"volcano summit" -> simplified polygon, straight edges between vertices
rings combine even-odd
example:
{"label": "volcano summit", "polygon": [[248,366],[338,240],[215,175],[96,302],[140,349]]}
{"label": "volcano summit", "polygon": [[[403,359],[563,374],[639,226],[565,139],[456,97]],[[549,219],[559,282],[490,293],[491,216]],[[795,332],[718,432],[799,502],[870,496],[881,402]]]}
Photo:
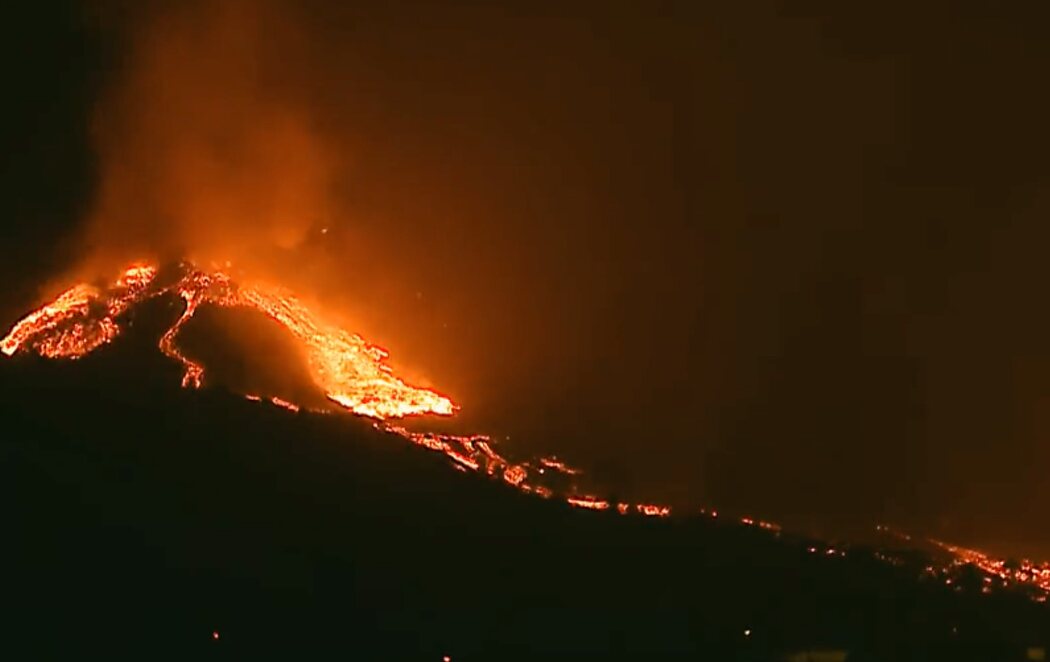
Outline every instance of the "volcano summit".
{"label": "volcano summit", "polygon": [[121,317],[134,305],[156,297],[178,295],[185,303],[184,312],[159,342],[160,349],[186,366],[182,385],[199,387],[204,374],[204,367],[186,357],[175,344],[180,329],[204,303],[224,307],[244,307],[258,310],[287,329],[304,347],[311,375],[330,400],[355,413],[379,419],[419,414],[451,415],[455,408],[451,400],[433,391],[409,386],[392,374],[392,370],[384,363],[386,351],[338,328],[322,323],[289,292],[262,284],[239,285],[221,270],[204,271],[189,263],[182,263],[168,273],[159,273],[155,265],[131,264],[113,283],[102,287],[82,283],[63,292],[53,301],[22,319],[0,343],[0,350],[9,355],[24,347],[49,358],[77,358],[113,340],[120,332]]}
{"label": "volcano summit", "polygon": [[[297,412],[305,405],[316,411],[342,410],[374,420],[376,427],[446,456],[461,470],[482,471],[520,489],[546,498],[561,492],[571,505],[595,509],[609,508],[609,502],[579,493],[570,481],[581,473],[552,456],[514,464],[494,450],[494,441],[484,434],[462,435],[419,432],[388,424],[387,420],[422,415],[450,416],[458,409],[451,399],[430,389],[411,386],[397,377],[385,362],[388,354],[383,348],[367,343],[360,336],[324,322],[286,289],[255,281],[237,282],[229,275],[230,265],[206,271],[187,261],[165,268],[142,262],[127,266],[113,282],[100,284],[82,283],[74,285],[18,322],[0,342],[0,351],[10,356],[24,350],[51,359],[79,359],[116,340],[139,308],[153,301],[181,302],[181,311],[156,342],[160,352],[183,365],[182,387],[200,388],[205,378],[205,362],[193,358],[179,344],[179,336],[197,312],[208,308],[241,309],[258,313],[288,333],[306,365],[308,379],[323,398],[304,396],[305,402],[292,401],[287,393],[261,395],[254,389],[241,393],[250,400],[266,399],[276,405]],[[662,517],[671,511],[665,505],[617,503],[619,513],[634,512]],[[296,372],[289,364],[284,371]]]}

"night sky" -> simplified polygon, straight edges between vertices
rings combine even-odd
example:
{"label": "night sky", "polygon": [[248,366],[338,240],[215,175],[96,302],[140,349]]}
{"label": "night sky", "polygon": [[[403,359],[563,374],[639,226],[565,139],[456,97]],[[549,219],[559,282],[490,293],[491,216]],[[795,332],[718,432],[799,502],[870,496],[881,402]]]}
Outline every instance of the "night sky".
{"label": "night sky", "polygon": [[864,529],[878,521],[1011,554],[1050,555],[1046,467],[1050,458],[1050,320],[1040,304],[1050,269],[1043,257],[1050,237],[1050,100],[1044,80],[1050,65],[1046,10],[1036,3],[887,3],[865,10],[835,2],[753,3],[726,9],[694,3],[418,4],[224,3],[108,3],[88,8],[65,2],[5,22],[3,127],[0,320],[11,324],[69,273],[130,253],[230,255],[297,288],[393,353],[393,365],[451,395],[464,407],[453,428],[507,436],[507,454],[557,453],[616,494],[684,506],[712,505],[824,532]]}

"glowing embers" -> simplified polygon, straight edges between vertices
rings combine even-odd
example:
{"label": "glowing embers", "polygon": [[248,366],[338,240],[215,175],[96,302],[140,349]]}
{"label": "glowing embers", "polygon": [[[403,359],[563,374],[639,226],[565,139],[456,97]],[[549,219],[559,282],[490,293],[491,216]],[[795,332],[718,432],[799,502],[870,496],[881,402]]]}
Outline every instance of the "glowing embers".
{"label": "glowing embers", "polygon": [[482,471],[491,476],[500,476],[508,483],[517,487],[523,485],[528,475],[526,467],[512,464],[492,449],[491,439],[484,435],[475,435],[465,436],[424,432],[414,432],[398,426],[376,426],[380,429],[398,435],[416,444],[431,450],[443,453],[454,462],[454,466],[472,471]]}
{"label": "glowing embers", "polygon": [[590,496],[578,496],[576,497],[569,497],[565,500],[571,505],[577,507],[595,510],[607,510],[610,506],[609,502],[605,500]]}
{"label": "glowing embers", "polygon": [[[582,472],[554,458],[540,458],[534,462],[512,463],[494,450],[492,438],[484,435],[472,435],[466,436],[425,432],[413,432],[402,427],[376,424],[377,428],[400,436],[420,446],[445,455],[453,464],[455,468],[464,471],[481,473],[499,479],[523,492],[546,498],[557,495],[574,507],[596,510],[609,510],[612,504],[598,497],[574,494],[575,486],[563,484],[565,480],[579,477]],[[631,512],[653,516],[667,516],[670,512],[669,507],[644,504],[618,504],[617,512],[624,514]]]}
{"label": "glowing embers", "polygon": [[[952,566],[961,567],[971,565],[986,573],[987,577],[982,592],[988,593],[992,590],[993,578],[998,580],[1002,586],[1019,585],[1036,589],[1040,592],[1033,597],[1036,601],[1045,602],[1047,594],[1050,593],[1050,562],[1038,564],[1026,559],[1015,562],[992,558],[981,552],[952,545],[932,539],[929,541],[952,554],[955,560]],[[950,572],[951,568],[945,568],[940,571],[945,577],[945,585],[952,586],[953,578]]]}
{"label": "glowing embers", "polygon": [[665,517],[670,515],[670,507],[656,504],[635,504],[636,511],[641,514],[652,517]]}
{"label": "glowing embers", "polygon": [[[614,505],[617,513],[623,515],[634,513],[649,517],[668,517],[671,513],[671,507],[663,505],[640,503],[636,504],[618,503]],[[571,496],[566,498],[567,503],[575,507],[601,511],[608,510],[613,506],[609,501],[592,496]]]}
{"label": "glowing embers", "polygon": [[[1045,603],[1050,595],[1050,562],[1037,563],[1027,559],[1010,561],[991,557],[982,552],[929,538],[918,540],[919,544],[927,543],[951,555],[949,560],[934,560],[923,568],[922,576],[940,581],[954,592],[975,590],[973,570],[978,571],[980,593],[989,594],[999,589],[1023,590],[1034,602]],[[892,552],[877,552],[874,557],[888,564],[899,566],[907,565],[908,560],[899,554]],[[913,537],[884,525],[877,525],[876,530],[905,543],[913,543]]]}
{"label": "glowing embers", "polygon": [[550,469],[568,475],[579,475],[581,472],[577,469],[570,467],[563,462],[552,456],[543,458],[538,461],[542,468]]}
{"label": "glowing embers", "polygon": [[[762,520],[758,520],[748,517],[741,517],[740,522],[747,526],[754,526],[771,531],[778,532],[781,530],[781,526],[775,523]],[[712,517],[717,517],[717,512],[712,511]]]}

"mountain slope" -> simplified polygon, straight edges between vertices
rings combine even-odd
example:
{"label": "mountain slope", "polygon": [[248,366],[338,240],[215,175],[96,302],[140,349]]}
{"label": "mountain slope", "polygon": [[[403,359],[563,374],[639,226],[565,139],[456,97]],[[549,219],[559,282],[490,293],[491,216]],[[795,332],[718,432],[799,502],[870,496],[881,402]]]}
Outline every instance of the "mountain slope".
{"label": "mountain slope", "polygon": [[0,418],[9,432],[0,439],[0,482],[8,533],[4,547],[6,619],[0,649],[35,651],[34,658],[96,649],[117,656],[173,657],[286,655],[386,660],[601,659],[764,659],[816,646],[847,648],[855,659],[971,659],[1020,659],[1022,647],[1038,642],[1048,625],[1046,608],[1011,593],[988,596],[919,579],[922,557],[902,566],[886,565],[859,548],[843,556],[810,553],[811,542],[748,527],[701,518],[654,519],[587,511],[521,493],[493,478],[450,470],[448,461],[350,416],[297,413],[214,389],[179,389],[180,366],[156,352],[155,340],[173,311],[160,299],[139,313],[125,338],[77,361],[49,361],[22,354],[0,364]]}

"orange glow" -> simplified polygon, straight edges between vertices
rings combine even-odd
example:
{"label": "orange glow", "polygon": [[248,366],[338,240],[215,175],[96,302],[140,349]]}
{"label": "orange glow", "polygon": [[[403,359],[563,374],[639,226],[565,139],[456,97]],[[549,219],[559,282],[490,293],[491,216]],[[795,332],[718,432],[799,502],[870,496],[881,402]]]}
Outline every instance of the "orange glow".
{"label": "orange glow", "polygon": [[[747,526],[757,526],[763,529],[775,532],[779,532],[781,529],[781,525],[771,522],[762,520],[758,520],[748,517],[741,517],[740,522]],[[711,511],[711,517],[717,518],[717,511]]]}
{"label": "orange glow", "polygon": [[456,408],[450,399],[431,390],[411,387],[393,375],[391,368],[385,363],[388,353],[380,347],[366,343],[360,336],[323,323],[292,295],[278,288],[255,285],[218,296],[219,305],[242,305],[259,310],[285,327],[301,342],[306,350],[308,364],[314,379],[330,399],[355,413],[379,419],[429,413],[450,416]]}
{"label": "orange glow", "polygon": [[578,475],[582,472],[578,470],[568,466],[553,456],[552,457],[542,458],[539,461],[542,467],[549,468],[568,475]]}
{"label": "orange glow", "polygon": [[[1050,562],[1037,563],[1027,559],[1012,562],[992,557],[983,552],[954,545],[934,539],[925,539],[926,542],[947,552],[951,558],[949,562],[940,566],[930,565],[926,566],[924,573],[937,579],[957,591],[964,589],[957,580],[960,571],[968,567],[975,568],[984,574],[980,590],[981,594],[991,594],[995,588],[1021,587],[1029,590],[1029,597],[1036,602],[1045,602],[1050,591]],[[885,525],[878,525],[875,530],[905,542],[911,542],[913,537]],[[903,563],[899,558],[876,553],[876,557],[885,562],[897,565]]]}
{"label": "orange glow", "polygon": [[476,460],[457,451],[451,449],[446,451],[446,453],[449,457],[460,465],[471,470],[476,471],[481,466]]}
{"label": "orange glow", "polygon": [[[359,336],[326,323],[287,290],[251,280],[235,283],[228,273],[230,265],[206,270],[185,262],[177,279],[170,285],[156,285],[157,267],[135,262],[106,287],[76,284],[18,322],[0,342],[0,350],[10,356],[23,349],[48,358],[77,359],[112,341],[120,333],[124,315],[133,305],[162,296],[176,296],[184,302],[181,314],[159,339],[158,349],[184,367],[182,387],[202,387],[206,368],[183,353],[177,343],[180,331],[202,306],[237,307],[258,311],[288,331],[303,349],[311,378],[330,400],[354,414],[375,418],[377,428],[435,452],[444,454],[458,471],[485,473],[522,491],[545,498],[558,497],[575,507],[601,511],[612,509],[608,500],[576,493],[576,485],[564,485],[582,475],[581,471],[552,456],[525,463],[511,462],[496,451],[493,439],[484,435],[455,435],[412,431],[383,422],[389,419],[425,414],[452,415],[458,408],[449,398],[431,390],[408,385],[391,372],[384,349],[366,342]],[[671,509],[663,505],[618,503],[614,506],[621,515],[635,512],[645,516],[666,517]],[[302,406],[278,397],[268,396],[270,404],[295,412]],[[264,396],[252,392],[244,397],[260,402]]]}
{"label": "orange glow", "polygon": [[[128,268],[104,291],[87,284],[74,286],[16,324],[0,344],[0,349],[9,356],[25,346],[47,358],[78,358],[111,341],[119,332],[118,318],[133,304],[158,296],[174,292],[183,299],[185,307],[181,316],[161,338],[159,346],[164,353],[184,365],[183,387],[200,387],[204,377],[204,367],[185,356],[176,345],[177,334],[203,303],[223,307],[243,307],[257,310],[287,329],[305,350],[311,376],[332,401],[357,414],[382,419],[424,414],[451,415],[456,408],[450,399],[430,390],[410,386],[395,376],[385,362],[387,352],[342,329],[325,324],[289,292],[259,283],[237,285],[222,271],[205,272],[189,265],[183,277],[173,286],[152,288],[156,267],[136,264]],[[279,407],[291,404],[274,401]]]}
{"label": "orange glow", "polygon": [[507,467],[503,474],[504,480],[512,485],[520,485],[527,475],[524,469],[518,466]]}
{"label": "orange glow", "polygon": [[595,497],[585,496],[578,497],[568,497],[567,502],[571,505],[578,507],[596,510],[604,510],[609,508],[609,503],[606,501]]}
{"label": "orange glow", "polygon": [[[112,318],[121,314],[142,295],[155,276],[156,270],[153,266],[133,265],[121,274],[111,288],[105,294],[91,284],[78,284],[63,292],[54,300],[20,320],[0,342],[0,350],[9,357],[26,345],[46,358],[78,358],[115,338],[120,331]],[[95,309],[102,309],[98,314]]]}
{"label": "orange glow", "polygon": [[293,412],[297,412],[300,411],[300,407],[295,404],[277,397],[271,397],[270,399],[271,403],[279,407],[287,409]]}
{"label": "orange glow", "polygon": [[669,515],[671,510],[670,507],[653,504],[636,504],[635,508],[637,512],[647,516],[665,517]]}
{"label": "orange glow", "polygon": [[[1039,590],[1040,594],[1033,597],[1036,601],[1045,601],[1047,593],[1050,593],[1050,563],[1036,563],[1024,558],[1013,565],[1002,559],[996,559],[978,551],[957,546],[931,539],[930,542],[949,552],[955,558],[954,566],[972,565],[978,568],[992,578],[997,578],[1005,585],[1025,585]],[[952,580],[949,576],[944,582],[950,586]]]}

